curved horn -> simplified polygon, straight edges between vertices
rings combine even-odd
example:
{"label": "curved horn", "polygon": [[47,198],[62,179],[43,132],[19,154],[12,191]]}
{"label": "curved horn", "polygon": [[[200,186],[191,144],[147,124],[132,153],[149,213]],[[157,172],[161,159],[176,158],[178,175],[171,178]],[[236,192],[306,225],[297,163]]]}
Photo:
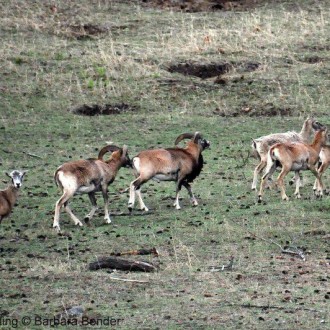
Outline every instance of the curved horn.
{"label": "curved horn", "polygon": [[103,160],[104,153],[105,155],[107,152],[111,152],[112,154],[112,152],[120,150],[121,148],[118,147],[114,145],[108,145],[104,147],[99,151],[98,158],[99,160]]}
{"label": "curved horn", "polygon": [[193,141],[195,142],[193,143],[197,143],[199,139],[201,139],[202,136],[201,135],[199,132],[195,132]]}
{"label": "curved horn", "polygon": [[122,149],[122,155],[125,156],[127,154],[128,150],[128,146],[126,145],[124,145]]}
{"label": "curved horn", "polygon": [[177,144],[182,141],[184,139],[192,139],[194,136],[194,134],[190,133],[184,133],[180,135],[176,138],[175,143],[175,145],[179,145]]}

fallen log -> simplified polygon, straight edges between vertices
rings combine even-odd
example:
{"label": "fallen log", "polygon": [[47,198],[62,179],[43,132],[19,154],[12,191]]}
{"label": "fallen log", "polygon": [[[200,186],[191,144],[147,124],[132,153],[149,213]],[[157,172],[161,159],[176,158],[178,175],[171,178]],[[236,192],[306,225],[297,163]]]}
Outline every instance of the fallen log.
{"label": "fallen log", "polygon": [[94,262],[90,263],[89,266],[89,270],[96,270],[106,268],[121,270],[128,271],[137,271],[152,272],[157,270],[156,266],[153,265],[153,264],[142,261],[137,261],[120,258],[114,257],[103,257]]}

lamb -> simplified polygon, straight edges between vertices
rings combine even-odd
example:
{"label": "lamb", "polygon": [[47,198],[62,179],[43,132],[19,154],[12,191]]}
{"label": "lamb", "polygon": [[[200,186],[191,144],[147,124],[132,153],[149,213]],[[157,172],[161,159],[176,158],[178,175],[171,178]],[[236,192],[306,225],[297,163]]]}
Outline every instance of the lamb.
{"label": "lamb", "polygon": [[[301,130],[299,133],[291,131],[284,133],[278,133],[272,134],[258,138],[253,140],[252,146],[254,153],[259,158],[260,162],[255,168],[253,176],[253,180],[251,188],[252,190],[256,190],[257,186],[258,176],[261,172],[266,166],[267,160],[267,154],[270,147],[275,144],[278,143],[292,142],[309,143],[309,140],[312,133],[321,129],[325,127],[313,118],[307,118],[304,122]],[[297,174],[295,177],[298,178]]]}
{"label": "lamb", "polygon": [[[327,137],[327,129],[323,128],[317,132],[311,145],[299,142],[291,143],[279,143],[272,146],[269,150],[267,156],[267,165],[264,176],[263,175],[259,193],[259,201],[262,201],[263,192],[267,179],[276,169],[280,164],[282,168],[277,180],[277,184],[281,190],[281,196],[283,200],[288,200],[288,197],[285,192],[284,182],[284,178],[288,173],[290,171],[295,171],[296,173],[301,170],[305,170],[309,169],[315,176],[317,180],[317,185],[318,195],[322,197],[323,191],[323,186],[319,172],[316,169],[316,165],[319,159],[319,155],[322,147],[326,143]],[[300,184],[298,174],[297,178],[295,194],[297,198],[301,198],[299,190]]]}
{"label": "lamb", "polygon": [[[79,160],[65,163],[56,170],[54,177],[56,183],[61,189],[63,193],[61,197],[56,203],[53,227],[60,232],[59,218],[62,205],[76,225],[83,226],[82,222],[74,215],[70,208],[68,203],[70,198],[77,194],[88,194],[92,207],[91,212],[85,216],[86,221],[91,220],[97,209],[95,193],[98,191],[102,191],[104,202],[104,210],[105,214],[104,218],[107,224],[112,222],[108,210],[108,187],[114,180],[118,171],[122,167],[131,167],[131,162],[128,155],[127,146],[120,148],[114,145],[108,145],[101,149],[96,159]],[[103,156],[108,152],[112,153],[108,160],[103,160]]]}
{"label": "lamb", "polygon": [[11,183],[5,190],[1,190],[0,193],[0,224],[4,218],[9,216],[14,206],[17,199],[19,190],[22,185],[24,175],[25,175],[27,171],[25,171],[21,172],[17,170],[14,170],[10,173],[5,172],[7,176],[11,178]]}
{"label": "lamb", "polygon": [[[326,171],[330,164],[330,147],[329,145],[325,145],[321,150],[319,156],[318,172],[320,177],[320,179],[325,171]],[[314,185],[313,189],[316,193],[317,189],[317,181],[316,179]]]}
{"label": "lamb", "polygon": [[203,167],[203,159],[201,153],[210,146],[210,142],[204,139],[199,132],[193,133],[182,133],[175,141],[176,146],[182,139],[190,139],[185,148],[176,147],[172,148],[148,150],[142,151],[136,156],[132,160],[134,172],[136,179],[130,183],[130,195],[128,205],[129,210],[132,211],[135,203],[135,192],[138,198],[141,210],[149,211],[142,199],[140,190],[142,185],[151,179],[158,181],[176,181],[176,197],[173,206],[180,210],[179,195],[182,185],[187,189],[193,205],[196,206],[198,203],[192,191],[190,184],[200,173]]}

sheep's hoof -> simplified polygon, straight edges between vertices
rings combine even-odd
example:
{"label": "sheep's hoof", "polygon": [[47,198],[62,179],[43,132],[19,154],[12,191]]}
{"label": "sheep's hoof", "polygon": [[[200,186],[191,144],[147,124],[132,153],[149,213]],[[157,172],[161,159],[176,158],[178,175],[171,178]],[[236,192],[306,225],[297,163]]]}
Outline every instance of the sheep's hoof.
{"label": "sheep's hoof", "polygon": [[131,214],[133,209],[132,207],[133,206],[128,206],[128,209]]}
{"label": "sheep's hoof", "polygon": [[148,212],[150,210],[146,207],[142,207],[141,210],[142,211]]}
{"label": "sheep's hoof", "polygon": [[54,225],[53,227],[57,233],[60,233],[61,231],[60,227],[58,225]]}
{"label": "sheep's hoof", "polygon": [[281,198],[283,199],[281,200],[285,201],[289,201],[289,198],[286,196]]}
{"label": "sheep's hoof", "polygon": [[301,199],[301,195],[300,194],[296,194],[295,197],[297,199]]}
{"label": "sheep's hoof", "polygon": [[260,204],[262,201],[262,196],[260,195],[259,194],[257,202]]}
{"label": "sheep's hoof", "polygon": [[106,223],[108,224],[112,223],[111,222],[110,218],[104,218]]}

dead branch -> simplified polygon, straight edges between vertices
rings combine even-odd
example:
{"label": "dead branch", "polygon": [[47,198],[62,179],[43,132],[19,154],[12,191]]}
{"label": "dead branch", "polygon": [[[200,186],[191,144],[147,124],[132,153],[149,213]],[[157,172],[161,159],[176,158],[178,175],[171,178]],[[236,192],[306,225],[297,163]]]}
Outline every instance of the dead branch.
{"label": "dead branch", "polygon": [[150,283],[150,281],[137,280],[131,279],[119,278],[110,276],[109,278],[113,280],[123,281],[125,282],[140,283]]}
{"label": "dead branch", "polygon": [[268,305],[263,305],[245,304],[239,304],[226,303],[220,305],[227,306],[236,307],[249,308],[253,308],[266,310],[269,309],[284,310],[297,311],[304,310],[302,311],[319,312],[324,312],[315,309],[304,307],[288,308],[284,306]]}
{"label": "dead branch", "polygon": [[209,270],[212,272],[223,271],[227,270],[231,270],[233,269],[234,257],[235,256],[231,256],[229,260],[229,263],[227,265],[223,265],[219,267],[220,266],[209,266]]}
{"label": "dead branch", "polygon": [[306,261],[306,256],[305,258],[304,252],[296,247],[283,248],[280,244],[270,239],[267,239],[263,237],[257,236],[256,234],[249,232],[252,237],[260,239],[268,243],[273,244],[279,247],[282,253],[287,254],[293,255],[298,257],[304,261]]}
{"label": "dead branch", "polygon": [[27,155],[35,158],[42,159],[42,157],[35,154],[34,154],[27,152],[23,151],[23,153]]}
{"label": "dead branch", "polygon": [[153,264],[142,261],[137,261],[125,259],[114,257],[101,257],[95,262],[90,263],[89,266],[89,270],[96,270],[106,268],[121,270],[128,271],[137,271],[152,272],[157,270],[157,269]]}

